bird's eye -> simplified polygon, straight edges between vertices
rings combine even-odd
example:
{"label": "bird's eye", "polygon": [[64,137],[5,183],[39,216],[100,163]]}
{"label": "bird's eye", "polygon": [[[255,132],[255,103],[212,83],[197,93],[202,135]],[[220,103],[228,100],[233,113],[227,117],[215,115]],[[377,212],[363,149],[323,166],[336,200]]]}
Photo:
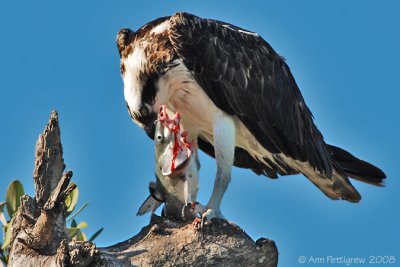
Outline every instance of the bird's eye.
{"label": "bird's eye", "polygon": [[146,108],[148,107],[142,106],[139,111],[141,116],[144,117],[148,117],[149,115],[149,110]]}

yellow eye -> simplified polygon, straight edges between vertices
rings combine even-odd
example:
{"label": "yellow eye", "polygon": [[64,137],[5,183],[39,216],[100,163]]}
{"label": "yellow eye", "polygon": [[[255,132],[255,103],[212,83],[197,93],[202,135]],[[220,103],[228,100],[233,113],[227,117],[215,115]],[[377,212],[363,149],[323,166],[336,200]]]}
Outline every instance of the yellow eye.
{"label": "yellow eye", "polygon": [[142,106],[139,111],[141,116],[145,118],[149,116],[150,113],[148,109],[146,108],[148,107]]}

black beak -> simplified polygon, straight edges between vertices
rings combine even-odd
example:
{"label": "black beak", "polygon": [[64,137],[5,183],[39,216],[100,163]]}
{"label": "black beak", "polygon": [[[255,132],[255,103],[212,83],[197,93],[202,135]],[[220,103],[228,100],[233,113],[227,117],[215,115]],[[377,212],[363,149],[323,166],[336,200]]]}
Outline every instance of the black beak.
{"label": "black beak", "polygon": [[156,125],[155,123],[157,119],[157,113],[151,113],[146,119],[145,124],[144,122],[145,126],[144,129],[147,135],[152,139],[154,139]]}

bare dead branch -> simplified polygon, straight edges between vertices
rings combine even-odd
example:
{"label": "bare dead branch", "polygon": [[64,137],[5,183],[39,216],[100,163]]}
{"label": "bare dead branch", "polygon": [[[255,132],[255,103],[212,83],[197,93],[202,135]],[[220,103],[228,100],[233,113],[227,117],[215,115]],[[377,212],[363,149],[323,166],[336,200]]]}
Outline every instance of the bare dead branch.
{"label": "bare dead branch", "polygon": [[232,223],[221,220],[216,220],[201,231],[192,228],[190,224],[168,220],[154,215],[149,225],[145,227],[135,236],[125,241],[106,248],[98,248],[91,242],[68,242],[68,237],[66,229],[64,199],[76,186],[70,183],[72,172],[68,170],[63,176],[64,164],[57,112],[52,112],[48,123],[38,140],[36,146],[34,175],[35,193],[35,199],[25,195],[21,197],[21,205],[13,222],[9,266],[74,266],[78,267],[93,266],[277,266],[278,252],[274,242],[265,238],[261,238],[255,242],[239,227]]}

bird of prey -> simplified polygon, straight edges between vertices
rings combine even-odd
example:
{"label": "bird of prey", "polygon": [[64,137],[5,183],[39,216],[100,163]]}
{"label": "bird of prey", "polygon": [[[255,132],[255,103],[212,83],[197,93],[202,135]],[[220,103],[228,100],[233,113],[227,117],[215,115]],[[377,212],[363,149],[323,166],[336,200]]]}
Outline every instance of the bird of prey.
{"label": "bird of prey", "polygon": [[153,212],[163,203],[165,204],[161,215],[178,220],[191,220],[195,219],[196,214],[205,212],[204,206],[197,202],[196,198],[198,191],[198,172],[200,168],[196,144],[186,141],[186,133],[180,129],[180,116],[177,111],[172,117],[166,108],[166,106],[162,105],[156,123],[154,139],[155,139],[155,162],[156,182],[150,182],[149,187],[150,194],[139,209],[137,215],[142,215],[150,211]]}
{"label": "bird of prey", "polygon": [[154,130],[154,121],[161,105],[166,105],[169,111],[180,111],[182,128],[189,131],[188,140],[197,143],[200,149],[216,158],[217,170],[213,190],[203,217],[208,220],[217,217],[223,218],[220,209],[221,201],[231,179],[231,171],[232,165],[248,169],[271,178],[276,178],[280,175],[303,174],[327,196],[333,199],[342,199],[352,202],[357,202],[362,198],[347,177],[353,178],[375,185],[380,185],[386,176],[380,169],[365,161],[359,159],[341,148],[327,144],[314,123],[312,115],[303,98],[292,74],[284,59],[258,34],[222,21],[201,18],[187,13],[177,13],[171,16],[160,18],[148,23],[136,31],[121,29],[117,36],[117,44],[120,56],[120,68],[124,85],[124,93],[127,106],[132,119],[152,137]]}

